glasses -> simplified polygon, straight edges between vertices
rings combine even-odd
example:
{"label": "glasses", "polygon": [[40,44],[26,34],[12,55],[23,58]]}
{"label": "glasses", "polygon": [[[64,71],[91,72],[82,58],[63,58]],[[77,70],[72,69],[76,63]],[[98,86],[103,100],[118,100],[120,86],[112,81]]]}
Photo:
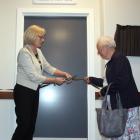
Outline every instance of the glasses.
{"label": "glasses", "polygon": [[38,36],[41,40],[46,38],[45,37],[45,36],[38,35]]}

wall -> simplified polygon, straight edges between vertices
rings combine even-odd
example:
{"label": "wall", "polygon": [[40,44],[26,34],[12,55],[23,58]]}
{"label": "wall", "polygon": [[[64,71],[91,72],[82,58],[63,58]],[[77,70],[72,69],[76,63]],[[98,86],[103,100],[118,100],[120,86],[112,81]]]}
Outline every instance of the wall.
{"label": "wall", "polygon": [[[13,88],[15,75],[15,65],[16,57],[15,59],[16,41],[16,12],[17,8],[59,8],[59,6],[58,5],[54,6],[50,5],[33,5],[31,0],[26,0],[22,1],[16,0],[0,0],[1,4],[0,5],[0,18],[1,16],[0,29],[0,62],[1,66],[0,71],[0,89],[3,88],[1,89]],[[138,0],[102,0],[102,4],[104,5],[100,5],[100,0],[75,0],[77,1],[77,5],[70,5],[60,6],[61,9],[61,7],[70,8],[93,8],[95,11],[96,19],[96,31],[100,33],[109,35],[113,36],[116,26],[116,24],[121,24],[125,25],[127,24],[136,25],[140,25],[140,19],[138,15],[139,12],[140,14],[140,7],[139,9],[140,1]],[[0,100],[0,114],[3,114],[0,121],[0,139],[5,140],[9,140],[15,126],[14,106],[13,101],[5,100]],[[100,139],[97,132],[97,140],[101,140]],[[97,106],[101,104],[97,102]],[[102,15],[99,13],[102,12]],[[100,59],[96,62],[100,61]],[[8,115],[10,115],[10,119],[9,117]],[[101,26],[100,24],[101,21]]]}
{"label": "wall", "polygon": [[[16,12],[17,8],[57,8],[59,9],[64,7],[67,8],[76,8],[74,9],[81,8],[92,8],[96,11],[95,12],[97,18],[96,21],[98,25],[97,27],[101,26],[98,23],[100,15],[99,6],[100,0],[85,0],[87,1],[80,0],[76,0],[77,4],[75,5],[42,5],[32,4],[32,0],[26,0],[22,1],[16,0],[0,0],[1,4],[0,5],[0,15],[1,19],[0,26],[0,33],[1,31],[0,38],[0,45],[1,43],[0,50],[0,64],[3,64],[0,70],[0,89],[12,89],[14,85],[15,81],[15,65],[16,59],[15,55],[16,45],[16,26],[17,28],[16,20],[17,22],[16,15],[17,14]],[[96,30],[99,30],[101,28],[96,28]]]}
{"label": "wall", "polygon": [[[0,50],[0,64],[2,65],[0,69],[0,89],[13,89],[15,82],[15,76],[16,56],[16,40],[17,16],[17,8],[53,8],[57,9],[64,8],[76,9],[81,8],[90,8],[94,9],[94,13],[96,16],[95,20],[96,32],[100,33],[100,0],[85,0],[87,1],[80,0],[76,0],[77,4],[75,5],[60,5],[62,6],[54,5],[42,5],[32,4],[32,1],[30,0],[18,1],[20,0],[0,0],[1,4],[0,5],[0,17],[1,15],[0,30],[1,34],[0,35],[0,45],[1,43]],[[3,114],[0,121],[0,139],[5,140],[10,140],[16,124],[15,123],[14,104],[13,100],[0,100],[0,114]],[[100,61],[100,59],[96,61]],[[98,68],[98,67],[99,66],[95,67]],[[93,124],[92,127],[94,127]]]}
{"label": "wall", "polygon": [[114,36],[114,35],[116,28],[116,24],[125,25],[140,25],[140,19],[138,15],[139,12],[140,14],[140,10],[139,5],[140,7],[140,1],[138,0],[104,0],[102,1],[103,7],[104,23],[104,28],[103,33],[109,35]]}
{"label": "wall", "polygon": [[15,121],[14,108],[14,104],[13,100],[9,100],[5,99],[7,100],[3,99],[5,100],[0,100],[0,140],[10,140],[15,126]]}

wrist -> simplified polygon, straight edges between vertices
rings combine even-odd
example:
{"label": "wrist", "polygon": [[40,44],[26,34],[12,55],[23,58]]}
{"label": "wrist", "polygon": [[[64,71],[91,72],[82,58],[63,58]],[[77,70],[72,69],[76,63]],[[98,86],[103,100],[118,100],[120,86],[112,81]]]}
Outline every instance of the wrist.
{"label": "wrist", "polygon": [[45,82],[46,83],[53,84],[51,83],[56,83],[56,78],[47,78]]}
{"label": "wrist", "polygon": [[63,76],[66,77],[67,73],[65,72],[63,72]]}
{"label": "wrist", "polygon": [[56,77],[54,77],[53,80],[54,86],[57,82]]}

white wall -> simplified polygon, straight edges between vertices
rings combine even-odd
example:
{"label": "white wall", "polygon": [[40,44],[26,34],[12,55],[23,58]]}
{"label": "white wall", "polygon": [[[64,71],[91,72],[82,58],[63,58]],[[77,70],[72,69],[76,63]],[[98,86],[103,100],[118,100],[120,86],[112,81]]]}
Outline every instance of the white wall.
{"label": "white wall", "polygon": [[60,9],[65,7],[66,8],[72,8],[76,9],[81,8],[93,8],[95,12],[97,18],[96,19],[96,24],[97,22],[96,28],[97,32],[100,28],[99,20],[100,14],[99,8],[100,4],[100,0],[76,0],[76,5],[45,5],[39,4],[41,5],[36,4],[32,4],[32,0],[8,0],[0,0],[1,4],[0,5],[0,15],[1,19],[0,26],[0,50],[0,64],[2,64],[1,68],[0,69],[0,89],[12,89],[14,85],[15,81],[15,67],[16,57],[15,53],[16,47],[16,31],[17,23],[16,25],[17,18],[16,20],[17,15],[16,14],[17,8],[53,8]]}
{"label": "white wall", "polygon": [[[16,41],[17,17],[17,8],[47,8],[45,9],[53,8],[57,9],[64,8],[70,8],[71,10],[80,8],[90,8],[94,9],[94,13],[96,18],[93,20],[93,24],[96,28],[95,27],[95,32],[99,34],[95,36],[94,37],[95,41],[97,36],[98,37],[100,33],[100,0],[85,0],[87,1],[81,0],[76,0],[77,4],[75,5],[59,5],[61,6],[55,5],[42,5],[32,4],[32,1],[30,0],[18,1],[20,0],[0,0],[1,4],[0,5],[0,17],[1,15],[0,30],[1,34],[0,35],[0,45],[1,43],[0,50],[0,64],[2,65],[0,69],[0,89],[13,89],[14,84],[15,84],[16,54]],[[0,114],[3,114],[0,121],[0,139],[3,140],[10,140],[12,134],[16,125],[15,123],[14,104],[12,100],[0,100]],[[97,73],[95,73],[95,71],[91,72],[90,75],[93,75],[93,73],[100,75],[100,66],[97,65],[95,69],[99,69]],[[94,128],[94,122],[90,125]],[[100,59],[98,59],[97,62],[100,63]],[[94,108],[92,104],[92,106],[92,111]]]}
{"label": "white wall", "polygon": [[7,100],[0,100],[0,140],[10,140],[15,126],[15,119],[14,108],[14,104],[13,100],[9,100],[5,99]]}
{"label": "white wall", "polygon": [[109,35],[114,36],[114,35],[116,28],[116,24],[125,25],[140,25],[140,20],[139,16],[140,10],[139,5],[140,7],[140,0],[103,0],[103,7],[104,23],[104,29],[103,33]]}
{"label": "white wall", "polygon": [[[33,5],[31,0],[21,0],[23,1],[15,0],[0,0],[1,4],[0,5],[0,18],[1,16],[0,29],[0,62],[1,66],[0,71],[0,88],[4,89],[13,88],[15,75],[15,65],[16,57],[15,59],[16,41],[16,12],[17,8],[53,8],[59,8],[63,7],[68,8],[93,8],[95,11],[96,19],[95,27],[97,32],[100,33],[108,35],[114,36],[115,28],[116,28],[116,24],[129,25],[127,24],[136,25],[140,25],[140,19],[138,15],[140,12],[140,7],[139,9],[140,1],[138,0],[102,0],[103,4],[104,5],[100,5],[100,0],[76,0],[77,4],[75,5],[63,5],[59,7],[58,5],[54,6],[55,5]],[[10,136],[12,135],[15,125],[14,106],[13,101],[9,100],[0,100],[0,115],[1,113],[0,120],[0,139],[3,140],[10,140]],[[97,132],[96,140],[101,140],[101,139]],[[101,61],[100,57],[97,61],[97,63]],[[97,102],[97,107],[101,104]],[[101,75],[97,73],[97,77]],[[102,15],[99,13],[102,12]]]}
{"label": "white wall", "polygon": [[128,58],[130,62],[132,69],[132,70],[136,84],[138,88],[139,93],[140,91],[140,75],[139,77],[140,69],[140,58],[138,57],[131,57],[129,56]]}

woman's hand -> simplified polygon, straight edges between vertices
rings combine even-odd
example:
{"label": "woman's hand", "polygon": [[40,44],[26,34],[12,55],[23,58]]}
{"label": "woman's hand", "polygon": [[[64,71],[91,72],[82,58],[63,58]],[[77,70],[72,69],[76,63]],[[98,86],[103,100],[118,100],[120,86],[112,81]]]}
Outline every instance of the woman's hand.
{"label": "woman's hand", "polygon": [[65,71],[64,76],[67,80],[68,79],[72,78],[72,75],[66,72]]}
{"label": "woman's hand", "polygon": [[61,85],[66,81],[65,78],[60,77],[56,77],[54,81],[54,84]]}
{"label": "woman's hand", "polygon": [[64,71],[62,71],[58,69],[56,69],[56,71],[54,73],[55,76],[58,76],[63,77],[67,79],[73,78],[72,77],[72,75]]}
{"label": "woman's hand", "polygon": [[47,78],[46,81],[43,82],[46,84],[54,84],[61,85],[67,80],[63,77],[56,77],[54,78]]}

